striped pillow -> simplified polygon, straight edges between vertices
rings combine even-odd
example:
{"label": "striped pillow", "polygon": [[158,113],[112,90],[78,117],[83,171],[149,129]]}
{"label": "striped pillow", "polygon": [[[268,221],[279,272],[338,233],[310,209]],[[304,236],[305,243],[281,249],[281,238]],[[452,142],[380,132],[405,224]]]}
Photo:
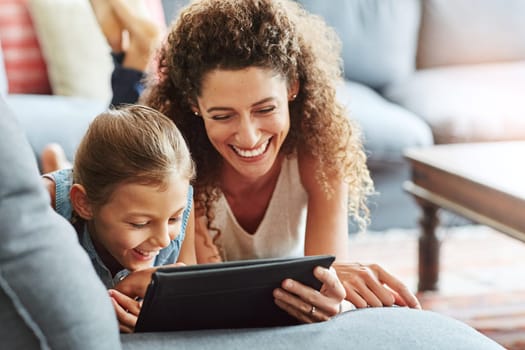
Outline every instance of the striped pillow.
{"label": "striped pillow", "polygon": [[47,94],[51,93],[50,84],[48,78],[46,64],[43,58],[30,15],[27,6],[27,0],[2,0],[0,4],[0,30],[1,46],[3,53],[9,93],[26,93]]}
{"label": "striped pillow", "polygon": [[1,39],[0,42],[0,95],[4,97],[7,93],[7,78],[5,72],[4,61],[3,56],[3,52],[1,48]]}

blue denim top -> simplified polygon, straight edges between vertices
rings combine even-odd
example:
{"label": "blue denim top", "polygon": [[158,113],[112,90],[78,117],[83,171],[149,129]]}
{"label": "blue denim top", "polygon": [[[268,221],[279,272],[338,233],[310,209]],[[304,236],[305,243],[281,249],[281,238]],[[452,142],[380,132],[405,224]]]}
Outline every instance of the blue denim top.
{"label": "blue denim top", "polygon": [[[96,271],[106,288],[113,288],[113,286],[127,276],[131,272],[126,269],[121,270],[112,277],[109,270],[102,261],[95,249],[92,241],[87,229],[87,224],[84,222],[80,228],[77,227],[79,242],[88,254]],[[71,222],[72,216],[72,206],[69,195],[73,182],[73,173],[72,169],[62,169],[46,175],[55,182],[56,188],[56,212]],[[192,205],[193,197],[193,189],[191,185],[189,188],[186,207],[183,214],[180,233],[167,247],[162,249],[156,257],[152,266],[160,266],[175,263],[178,257],[183,240],[185,236],[185,232]]]}

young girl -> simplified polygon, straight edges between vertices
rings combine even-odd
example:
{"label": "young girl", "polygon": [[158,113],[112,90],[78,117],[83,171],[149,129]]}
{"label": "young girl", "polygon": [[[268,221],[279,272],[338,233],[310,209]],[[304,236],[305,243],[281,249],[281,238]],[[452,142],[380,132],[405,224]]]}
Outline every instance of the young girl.
{"label": "young girl", "polygon": [[77,231],[79,241],[88,254],[99,276],[110,292],[119,321],[121,331],[128,332],[133,330],[141,306],[134,299],[135,295],[126,295],[114,289],[131,272],[144,275],[137,283],[147,284],[153,267],[181,262],[192,264],[196,262],[193,237],[192,190],[189,182],[194,176],[194,167],[187,147],[180,133],[173,123],[159,112],[144,106],[127,106],[117,110],[109,110],[96,117],[91,124],[77,151],[73,169],[62,170],[46,175],[49,191],[56,193],[54,207],[58,213],[71,220]]}

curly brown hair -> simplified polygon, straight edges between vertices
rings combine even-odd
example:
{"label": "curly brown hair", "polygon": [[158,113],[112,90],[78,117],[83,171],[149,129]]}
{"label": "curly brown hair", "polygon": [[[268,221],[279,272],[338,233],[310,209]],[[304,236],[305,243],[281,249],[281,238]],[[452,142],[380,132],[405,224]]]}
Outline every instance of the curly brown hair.
{"label": "curly brown hair", "polygon": [[193,2],[183,10],[172,24],[166,42],[159,51],[157,73],[149,78],[141,102],[157,109],[172,119],[184,135],[197,167],[197,176],[195,184],[196,208],[206,215],[209,223],[214,216],[209,210],[219,194],[218,177],[223,160],[208,139],[202,118],[197,118],[191,110],[201,92],[203,76],[214,69],[236,70],[254,66],[272,70],[286,78],[289,87],[299,81],[299,91],[296,99],[290,102],[290,131],[281,150],[286,156],[296,151],[311,154],[318,162],[317,178],[328,197],[333,191],[328,182],[328,177],[337,176],[349,184],[349,212],[362,228],[367,224],[369,215],[365,197],[374,190],[367,167],[359,130],[349,119],[343,107],[336,99],[336,85],[342,81],[341,46],[336,33],[320,17],[310,14],[293,0],[203,0]]}

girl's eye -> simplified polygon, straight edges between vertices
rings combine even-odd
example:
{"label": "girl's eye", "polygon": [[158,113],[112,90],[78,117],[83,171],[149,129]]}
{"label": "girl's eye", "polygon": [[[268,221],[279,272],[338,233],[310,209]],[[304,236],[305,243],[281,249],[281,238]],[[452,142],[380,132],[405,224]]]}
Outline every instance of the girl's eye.
{"label": "girl's eye", "polygon": [[138,229],[143,228],[148,224],[147,222],[145,223],[130,223],[131,226]]}
{"label": "girl's eye", "polygon": [[170,218],[169,220],[169,224],[174,224],[180,222],[182,220],[182,216],[176,216],[178,217]]}

